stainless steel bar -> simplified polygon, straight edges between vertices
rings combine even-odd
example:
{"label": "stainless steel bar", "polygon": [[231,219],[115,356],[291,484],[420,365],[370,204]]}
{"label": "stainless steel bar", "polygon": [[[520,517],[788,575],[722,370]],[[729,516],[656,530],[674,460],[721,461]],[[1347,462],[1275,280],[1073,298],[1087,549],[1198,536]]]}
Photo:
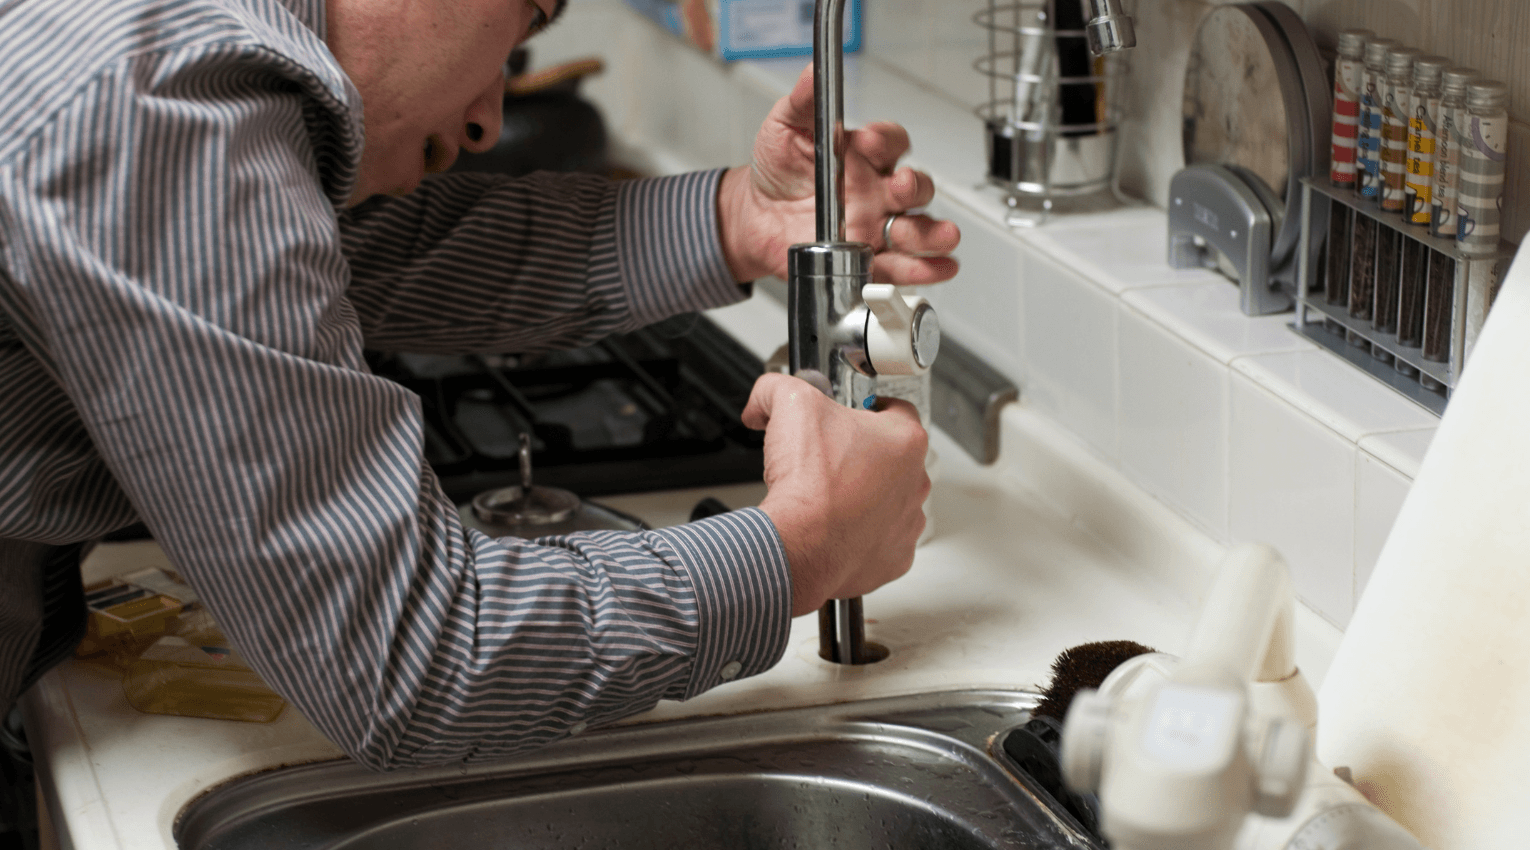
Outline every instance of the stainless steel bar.
{"label": "stainless steel bar", "polygon": [[816,180],[816,238],[819,243],[844,241],[843,130],[843,64],[842,60],[844,0],[817,0],[814,31],[815,150]]}
{"label": "stainless steel bar", "polygon": [[854,608],[852,599],[834,600],[837,615],[836,644],[836,653],[835,660],[841,663],[856,663],[858,653],[855,618],[857,613]]}
{"label": "stainless steel bar", "polygon": [[[848,320],[863,306],[861,287],[870,282],[871,246],[845,241],[843,78],[843,0],[816,0],[814,46],[816,244],[793,246],[789,260],[789,348],[791,372],[811,382],[839,403],[855,408],[870,391],[871,371],[864,358],[864,326]],[[838,663],[863,663],[865,659],[863,610],[857,599],[829,601],[820,612],[821,656]]]}

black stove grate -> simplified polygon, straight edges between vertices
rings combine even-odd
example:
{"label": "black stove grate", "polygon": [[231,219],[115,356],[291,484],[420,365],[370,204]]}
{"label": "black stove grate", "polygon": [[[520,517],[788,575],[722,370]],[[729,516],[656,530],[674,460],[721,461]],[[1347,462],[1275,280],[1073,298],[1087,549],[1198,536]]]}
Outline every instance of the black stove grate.
{"label": "black stove grate", "polygon": [[518,441],[521,432],[531,433],[535,482],[592,496],[761,480],[763,434],[745,427],[738,418],[764,365],[706,317],[690,313],[577,350],[535,355],[436,355],[372,352],[367,356],[374,372],[406,387],[421,397],[425,423],[425,453],[449,497],[462,504],[481,491],[519,484]]}

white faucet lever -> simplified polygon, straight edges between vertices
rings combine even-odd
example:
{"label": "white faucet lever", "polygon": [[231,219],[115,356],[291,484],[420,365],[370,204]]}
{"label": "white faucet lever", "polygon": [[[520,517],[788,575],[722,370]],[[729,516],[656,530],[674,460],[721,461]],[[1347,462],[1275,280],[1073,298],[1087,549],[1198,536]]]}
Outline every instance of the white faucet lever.
{"label": "white faucet lever", "polygon": [[1065,780],[1078,791],[1099,791],[1102,829],[1116,850],[1230,850],[1250,811],[1281,818],[1292,811],[1304,787],[1311,746],[1306,720],[1287,711],[1288,702],[1274,701],[1272,711],[1250,697],[1254,680],[1298,683],[1291,644],[1294,603],[1287,568],[1279,554],[1266,545],[1243,545],[1229,551],[1203,607],[1185,657],[1137,698],[1119,699],[1106,692],[1080,691],[1068,712],[1063,733],[1062,762]]}

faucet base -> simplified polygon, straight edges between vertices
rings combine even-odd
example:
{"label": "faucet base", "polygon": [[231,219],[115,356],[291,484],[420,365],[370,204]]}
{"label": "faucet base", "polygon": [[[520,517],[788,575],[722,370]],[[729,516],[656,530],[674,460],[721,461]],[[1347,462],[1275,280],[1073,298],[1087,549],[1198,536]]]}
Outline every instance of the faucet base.
{"label": "faucet base", "polygon": [[890,653],[887,647],[865,640],[863,604],[861,596],[843,600],[832,600],[819,609],[820,657],[833,663],[857,665],[871,664],[886,659]]}

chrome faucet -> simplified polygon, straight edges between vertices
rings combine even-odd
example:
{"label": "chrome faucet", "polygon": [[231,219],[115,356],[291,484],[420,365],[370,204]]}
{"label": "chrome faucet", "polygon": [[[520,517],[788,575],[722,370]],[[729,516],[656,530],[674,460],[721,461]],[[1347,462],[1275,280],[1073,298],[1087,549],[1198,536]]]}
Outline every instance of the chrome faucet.
{"label": "chrome faucet", "polygon": [[[817,0],[814,39],[816,242],[792,245],[788,258],[788,310],[790,370],[841,404],[854,408],[870,408],[875,404],[877,374],[924,374],[933,363],[939,346],[939,326],[934,311],[922,297],[904,298],[892,285],[871,283],[872,246],[845,240],[843,89],[843,0]],[[865,642],[861,599],[831,600],[820,612],[821,656],[834,662],[860,664],[878,659]]]}
{"label": "chrome faucet", "polygon": [[[792,245],[788,258],[788,310],[790,371],[849,408],[870,407],[875,403],[877,374],[924,374],[933,363],[939,347],[940,327],[934,311],[922,297],[904,298],[892,285],[871,283],[873,250],[869,244],[845,241],[843,89],[843,0],[816,0],[814,50],[816,242]],[[820,612],[821,656],[834,662],[857,664],[878,660],[865,643],[862,601],[858,598],[829,601]],[[1133,20],[1122,12],[1120,0],[1080,0],[1087,20],[1086,33],[1090,50],[1098,55],[1135,46]]]}

